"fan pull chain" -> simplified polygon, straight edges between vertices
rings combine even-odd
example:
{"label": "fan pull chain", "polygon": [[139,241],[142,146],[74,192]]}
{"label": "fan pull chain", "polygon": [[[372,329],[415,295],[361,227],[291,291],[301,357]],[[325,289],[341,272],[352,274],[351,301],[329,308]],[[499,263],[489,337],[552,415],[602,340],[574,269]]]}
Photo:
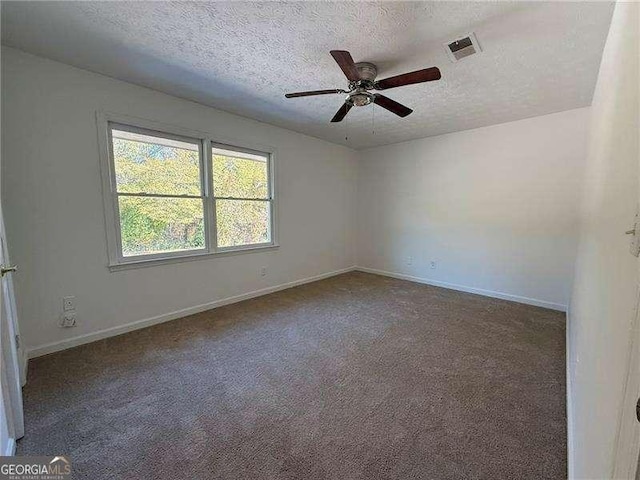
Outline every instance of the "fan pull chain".
{"label": "fan pull chain", "polygon": [[375,135],[375,104],[372,103],[372,135]]}
{"label": "fan pull chain", "polygon": [[345,120],[345,141],[349,142],[348,141],[348,117],[346,117]]}

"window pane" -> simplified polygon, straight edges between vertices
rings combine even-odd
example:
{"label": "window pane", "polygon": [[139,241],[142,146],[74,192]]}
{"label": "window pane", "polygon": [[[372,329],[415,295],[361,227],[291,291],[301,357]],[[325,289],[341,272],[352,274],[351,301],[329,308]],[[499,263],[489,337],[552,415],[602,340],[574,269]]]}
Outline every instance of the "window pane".
{"label": "window pane", "polygon": [[219,197],[252,198],[268,198],[268,168],[267,157],[214,148],[212,148],[214,196]]}
{"label": "window pane", "polygon": [[113,151],[117,187],[117,191],[121,193],[136,193],[182,195],[201,195],[200,178],[199,143],[191,143],[153,136],[112,129]]}
{"label": "window pane", "polygon": [[205,248],[203,212],[203,203],[201,199],[165,198],[119,196],[120,221],[123,255],[128,256]]}
{"label": "window pane", "polygon": [[232,200],[216,200],[217,243],[219,247],[226,247],[247,245],[270,242],[270,202],[266,201]]}

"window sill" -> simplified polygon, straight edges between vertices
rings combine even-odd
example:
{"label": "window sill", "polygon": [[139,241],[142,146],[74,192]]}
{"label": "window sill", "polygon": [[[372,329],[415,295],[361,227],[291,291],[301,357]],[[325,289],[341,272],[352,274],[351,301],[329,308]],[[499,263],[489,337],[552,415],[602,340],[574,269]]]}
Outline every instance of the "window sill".
{"label": "window sill", "polygon": [[160,265],[179,263],[223,257],[249,253],[253,253],[276,250],[280,247],[277,243],[273,245],[269,245],[253,246],[222,251],[190,254],[163,258],[143,259],[137,259],[129,261],[125,261],[108,265],[109,271],[114,272],[132,269],[136,269]]}

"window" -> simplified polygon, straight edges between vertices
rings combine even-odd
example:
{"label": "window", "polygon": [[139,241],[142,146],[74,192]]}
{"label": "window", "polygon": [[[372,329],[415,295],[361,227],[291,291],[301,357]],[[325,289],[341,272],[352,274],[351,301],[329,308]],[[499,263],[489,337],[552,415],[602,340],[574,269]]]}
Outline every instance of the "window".
{"label": "window", "polygon": [[111,266],[214,254],[276,246],[273,236],[274,213],[272,175],[272,153],[212,142],[210,138],[187,132],[155,128],[155,125],[114,121],[110,117],[99,118],[103,147],[103,175],[110,259]]}
{"label": "window", "polygon": [[204,216],[206,200],[203,187],[201,143],[196,140],[172,137],[111,124],[112,155],[114,166],[121,250],[123,257],[191,251],[206,250]]}

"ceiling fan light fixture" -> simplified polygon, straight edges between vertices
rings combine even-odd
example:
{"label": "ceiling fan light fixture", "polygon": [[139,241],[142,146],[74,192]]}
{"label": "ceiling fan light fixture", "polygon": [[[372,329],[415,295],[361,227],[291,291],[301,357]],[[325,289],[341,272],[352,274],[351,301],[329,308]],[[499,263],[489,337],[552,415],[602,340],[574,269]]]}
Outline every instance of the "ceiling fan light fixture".
{"label": "ceiling fan light fixture", "polygon": [[359,92],[349,95],[347,100],[354,106],[360,107],[368,105],[373,102],[373,96],[367,92]]}

